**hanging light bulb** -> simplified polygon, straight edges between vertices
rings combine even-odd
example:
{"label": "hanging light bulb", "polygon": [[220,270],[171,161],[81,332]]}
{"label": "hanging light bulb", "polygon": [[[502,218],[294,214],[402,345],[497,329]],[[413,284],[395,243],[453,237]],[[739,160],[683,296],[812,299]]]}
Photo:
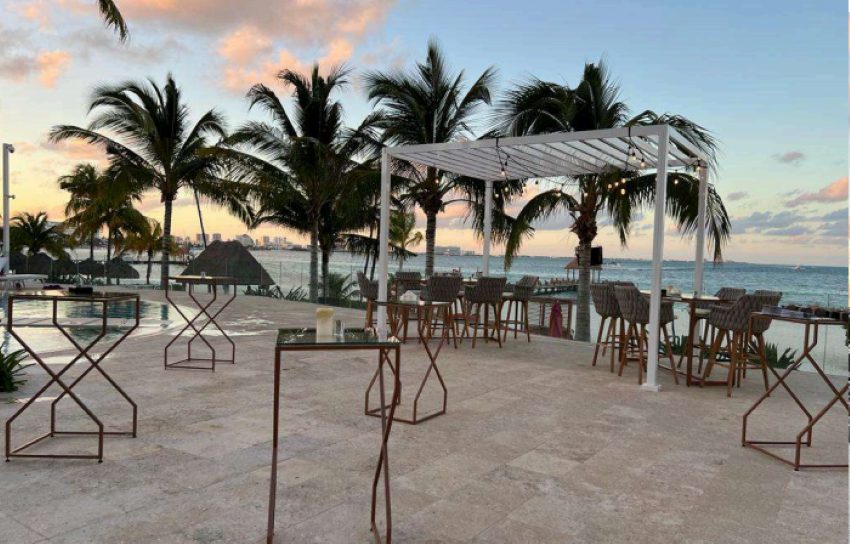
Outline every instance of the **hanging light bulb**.
{"label": "hanging light bulb", "polygon": [[678,185],[679,184],[679,180],[680,179],[676,178],[674,180],[674,185]]}
{"label": "hanging light bulb", "polygon": [[640,166],[641,168],[645,168],[646,165],[644,159],[643,161],[643,157],[640,162]]}
{"label": "hanging light bulb", "polygon": [[620,181],[621,184],[624,185],[625,185],[627,181],[625,177],[622,177]]}
{"label": "hanging light bulb", "polygon": [[627,194],[626,193],[626,189],[625,188],[621,188],[620,190],[620,194],[623,195]]}

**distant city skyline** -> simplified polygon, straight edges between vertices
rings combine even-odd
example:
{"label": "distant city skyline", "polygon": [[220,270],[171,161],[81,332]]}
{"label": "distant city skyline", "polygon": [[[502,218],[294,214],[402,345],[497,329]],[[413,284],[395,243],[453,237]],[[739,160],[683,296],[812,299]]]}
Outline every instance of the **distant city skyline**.
{"label": "distant city skyline", "polygon": [[[680,113],[711,129],[722,144],[716,183],[733,221],[733,238],[725,257],[734,261],[847,265],[847,30],[843,3],[777,1],[766,6],[721,0],[707,4],[658,0],[631,4],[613,0],[585,0],[487,3],[408,0],[248,1],[235,13],[229,0],[181,3],[140,0],[119,1],[131,28],[131,41],[122,45],[101,23],[93,1],[6,0],[8,17],[0,25],[0,77],[5,85],[0,105],[1,138],[18,148],[12,159],[13,213],[43,210],[58,221],[67,198],[55,181],[79,162],[105,163],[102,152],[80,143],[49,144],[45,136],[54,124],[84,124],[90,94],[95,85],[151,77],[160,82],[172,71],[195,117],[213,106],[226,115],[231,129],[261,114],[249,113],[244,94],[253,83],[264,82],[285,93],[272,75],[282,68],[305,70],[317,59],[323,68],[344,61],[354,68],[353,84],[339,96],[346,108],[346,124],[354,125],[371,110],[358,77],[366,69],[408,67],[422,58],[429,36],[438,38],[454,71],[463,69],[470,78],[492,64],[499,70],[498,96],[512,85],[533,76],[564,83],[576,83],[584,62],[604,59],[622,88],[623,99],[633,108]],[[547,221],[523,249],[524,254],[570,256],[576,240],[568,234],[566,217]],[[439,218],[437,245],[481,251],[461,206],[450,206]],[[648,257],[651,243],[650,212],[637,223],[627,250],[621,250],[614,231],[603,224],[598,240],[610,257]],[[202,204],[206,231],[232,240],[247,228],[221,209]],[[193,238],[199,230],[197,211],[190,195],[181,195],[175,206],[173,234]],[[670,228],[664,255],[678,259],[692,258],[693,248]],[[286,236],[294,243],[307,243],[303,235],[277,228],[261,228],[248,233],[253,240]],[[162,220],[160,197],[151,194],[140,204],[144,214]],[[417,211],[419,229],[425,222]]]}

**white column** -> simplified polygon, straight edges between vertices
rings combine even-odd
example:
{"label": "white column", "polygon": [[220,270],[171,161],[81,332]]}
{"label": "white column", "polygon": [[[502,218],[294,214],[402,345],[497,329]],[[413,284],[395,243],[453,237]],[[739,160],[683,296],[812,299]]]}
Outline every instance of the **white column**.
{"label": "white column", "polygon": [[[390,186],[391,182],[390,171],[390,162],[391,158],[386,147],[382,150],[381,165],[381,185],[380,208],[379,239],[379,263],[378,267],[379,275],[379,283],[378,300],[383,301],[388,300],[388,256],[390,209]],[[387,310],[385,306],[378,306],[377,321],[378,333],[383,337],[387,332]]]}
{"label": "white column", "polygon": [[704,165],[699,168],[698,177],[699,177],[698,212],[696,239],[694,282],[693,290],[699,295],[703,294],[704,249],[705,247],[705,231],[706,203],[708,187],[708,168]]}
{"label": "white column", "polygon": [[658,154],[654,219],[653,244],[653,265],[651,290],[647,369],[646,380],[642,387],[657,392],[660,388],[657,381],[657,375],[659,344],[663,250],[665,230],[665,210],[666,204],[668,132],[667,125],[662,125],[658,138]]}
{"label": "white column", "polygon": [[10,248],[10,199],[14,197],[10,193],[10,154],[14,152],[14,147],[10,144],[3,144],[3,205],[2,209],[3,219],[3,231],[2,235],[3,247],[3,256],[6,258],[2,268],[2,274],[7,274],[10,268],[10,259],[11,255]]}
{"label": "white column", "polygon": [[494,184],[493,180],[486,180],[485,185],[484,214],[483,235],[483,253],[482,272],[485,276],[489,275],[491,236],[492,227],[493,199]]}

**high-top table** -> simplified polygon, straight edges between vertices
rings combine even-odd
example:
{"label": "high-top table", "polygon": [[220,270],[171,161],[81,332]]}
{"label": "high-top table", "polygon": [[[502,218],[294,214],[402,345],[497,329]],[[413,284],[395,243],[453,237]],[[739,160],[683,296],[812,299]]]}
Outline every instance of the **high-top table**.
{"label": "high-top table", "polygon": [[[372,330],[352,329],[347,331],[341,336],[317,337],[315,329],[280,329],[275,343],[273,418],[271,471],[267,535],[267,544],[272,544],[274,539],[274,522],[277,487],[277,469],[279,434],[281,357],[284,352],[299,351],[328,351],[369,350],[376,351],[378,355],[377,376],[380,389],[380,409],[381,428],[380,451],[372,485],[371,510],[371,528],[376,544],[391,544],[392,531],[389,463],[387,445],[401,389],[400,377],[400,342],[393,336],[382,338]],[[385,538],[382,542],[376,519],[377,501],[377,490],[382,470],[383,474],[386,527]],[[384,384],[384,367],[385,363],[393,374],[393,391],[391,401],[387,404]],[[394,365],[391,359],[390,354],[394,354]]]}
{"label": "high-top table", "polygon": [[[102,463],[104,436],[137,436],[137,405],[103,368],[100,363],[139,326],[139,295],[125,292],[94,292],[90,294],[77,294],[62,290],[20,290],[9,293],[7,303],[6,328],[9,333],[50,377],[46,384],[6,421],[5,454],[7,463],[11,458],[40,458],[95,459]],[[131,406],[132,426],[130,430],[120,431],[105,431],[103,423],[80,397],[73,390],[95,368],[106,380]],[[12,448],[12,423],[32,406],[55,383],[63,390],[50,404],[50,431],[17,447]],[[24,339],[18,329],[31,327],[54,328],[60,332],[78,353],[57,372],[53,371],[34,347]],[[28,448],[47,439],[59,436],[97,436],[97,454],[65,454],[25,453]],[[67,431],[57,430],[56,419],[56,405],[66,396],[70,397],[97,427],[97,431]],[[101,317],[81,322],[61,322],[57,312],[60,303],[89,305],[100,309]],[[50,302],[52,311],[50,317],[18,319],[16,324],[15,304],[31,301]],[[128,328],[126,320],[110,320],[107,315],[111,304],[131,302],[135,305],[134,318]],[[120,329],[125,331],[97,356],[92,355],[92,349],[107,335],[107,327]],[[89,328],[97,332],[96,336],[84,346],[71,335],[68,330]],[[68,384],[63,377],[80,359],[87,359],[89,366]]]}
{"label": "high-top table", "polygon": [[[793,467],[795,471],[805,468],[847,468],[848,464],[803,464],[801,458],[803,445],[812,447],[812,429],[832,407],[839,401],[850,416],[850,407],[846,398],[848,390],[848,381],[842,378],[843,385],[840,389],[835,386],[811,354],[818,343],[819,328],[825,326],[844,326],[844,322],[828,318],[810,317],[793,317],[761,312],[757,312],[750,315],[750,328],[754,319],[764,318],[796,324],[803,328],[803,351],[781,376],[770,364],[768,368],[778,380],[747,410],[743,417],[742,445],[758,451]],[[780,386],[784,388],[807,418],[808,422],[797,434],[793,441],[770,441],[747,439],[748,419],[767,398]],[[832,394],[829,401],[813,415],[786,380],[804,362],[808,362],[821,378]],[[793,445],[795,451],[793,460],[789,460],[767,449],[767,447],[779,447]]]}
{"label": "high-top table", "polygon": [[[164,348],[164,369],[173,368],[215,371],[216,362],[227,362],[235,364],[235,344],[219,324],[217,318],[233,301],[237,297],[237,278],[225,276],[183,275],[169,277],[166,284],[165,297],[168,302],[187,323]],[[185,287],[189,298],[193,301],[198,310],[194,317],[188,317],[177,303],[171,298],[169,286],[171,281],[181,284]],[[213,325],[231,346],[231,355],[229,359],[217,358],[215,349],[203,334],[209,325]],[[169,348],[190,330],[194,333],[188,340],[186,357],[177,361],[168,362]],[[196,339],[200,339],[210,351],[210,358],[192,357],[192,344]],[[232,294],[218,309],[213,312],[209,309],[217,302],[219,288],[232,288]],[[194,289],[197,286],[206,287],[211,293],[210,299],[205,303],[196,298]],[[206,365],[200,365],[196,363],[209,363]]]}

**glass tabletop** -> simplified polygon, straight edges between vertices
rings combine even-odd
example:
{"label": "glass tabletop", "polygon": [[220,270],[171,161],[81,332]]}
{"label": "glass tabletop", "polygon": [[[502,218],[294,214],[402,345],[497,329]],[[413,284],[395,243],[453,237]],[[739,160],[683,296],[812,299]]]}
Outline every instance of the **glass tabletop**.
{"label": "glass tabletop", "polygon": [[395,300],[391,301],[376,301],[373,303],[377,306],[395,306],[418,307],[443,307],[452,305],[452,302],[429,301],[419,300],[413,300],[409,301],[401,300]]}
{"label": "glass tabletop", "polygon": [[91,293],[74,293],[64,289],[25,289],[8,293],[9,298],[15,300],[51,300],[85,302],[99,302],[130,301],[139,299],[139,295],[135,293],[100,291],[95,291]]}
{"label": "glass tabletop", "polygon": [[307,328],[287,328],[279,329],[276,343],[276,347],[327,347],[331,348],[360,347],[397,347],[400,343],[396,337],[389,337],[382,339],[372,330],[356,329],[349,329],[341,336],[334,335],[324,336],[317,336],[315,329]]}

